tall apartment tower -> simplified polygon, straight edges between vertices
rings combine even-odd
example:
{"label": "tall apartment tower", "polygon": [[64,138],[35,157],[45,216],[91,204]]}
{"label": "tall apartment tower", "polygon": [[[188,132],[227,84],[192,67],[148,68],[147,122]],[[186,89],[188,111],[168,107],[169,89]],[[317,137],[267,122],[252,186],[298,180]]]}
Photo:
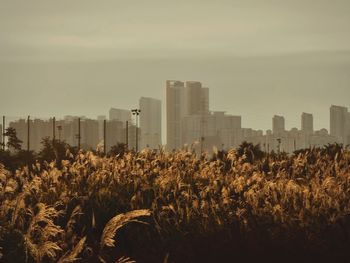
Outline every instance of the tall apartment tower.
{"label": "tall apartment tower", "polygon": [[209,112],[209,88],[205,87],[203,87],[201,91],[201,113],[204,114],[208,114]]}
{"label": "tall apartment tower", "polygon": [[332,105],[330,108],[330,135],[335,137],[343,143],[347,143],[348,131],[347,123],[348,121],[348,109],[345,107],[338,106]]}
{"label": "tall apartment tower", "polygon": [[181,135],[182,129],[181,128],[182,123],[182,119],[187,113],[187,102],[184,82],[173,80],[166,80],[166,105],[167,137],[166,135],[167,141],[167,150],[179,149],[182,145],[182,140]]}
{"label": "tall apartment tower", "polygon": [[187,115],[202,114],[208,114],[209,112],[209,89],[207,88],[203,88],[201,82],[195,81],[187,81],[186,83],[186,87],[187,109]]}
{"label": "tall apartment tower", "polygon": [[182,148],[184,142],[181,135],[185,132],[182,127],[182,121],[184,117],[194,115],[205,115],[209,114],[209,88],[203,88],[201,82],[195,81],[187,81],[186,83],[174,80],[168,80],[166,83],[166,99],[167,121],[167,149],[170,150]]}
{"label": "tall apartment tower", "polygon": [[272,120],[272,128],[273,134],[277,134],[276,135],[283,133],[285,130],[285,120],[283,116],[281,116],[275,115]]}
{"label": "tall apartment tower", "polygon": [[313,129],[313,115],[309,113],[305,113],[303,112],[301,116],[301,130],[304,132],[308,134],[312,134],[314,130]]}
{"label": "tall apartment tower", "polygon": [[162,144],[161,141],[161,101],[157,99],[145,97],[141,97],[139,101],[139,107],[141,111],[140,116],[140,128],[141,132],[140,145],[140,149],[150,148],[151,149],[157,149]]}

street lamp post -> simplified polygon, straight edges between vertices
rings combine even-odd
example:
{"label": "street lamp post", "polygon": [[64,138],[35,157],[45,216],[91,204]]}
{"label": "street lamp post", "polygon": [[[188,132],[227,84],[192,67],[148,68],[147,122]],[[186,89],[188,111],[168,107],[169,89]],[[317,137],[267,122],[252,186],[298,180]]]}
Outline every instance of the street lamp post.
{"label": "street lamp post", "polygon": [[136,146],[136,152],[138,152],[138,117],[140,114],[141,110],[139,109],[132,109],[131,111],[133,115],[136,115],[136,144],[135,142]]}

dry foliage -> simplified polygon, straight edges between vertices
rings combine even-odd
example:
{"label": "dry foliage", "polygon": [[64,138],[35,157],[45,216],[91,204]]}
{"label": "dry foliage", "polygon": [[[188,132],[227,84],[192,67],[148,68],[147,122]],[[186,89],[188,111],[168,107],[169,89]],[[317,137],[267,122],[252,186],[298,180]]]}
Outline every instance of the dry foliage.
{"label": "dry foliage", "polygon": [[[233,150],[219,158],[208,160],[204,158],[198,159],[193,153],[186,151],[171,153],[144,151],[138,154],[129,152],[120,157],[112,158],[100,157],[90,152],[79,154],[74,161],[62,161],[62,169],[57,169],[56,162],[22,168],[13,175],[0,166],[0,244],[3,259],[8,260],[7,255],[17,253],[19,262],[31,260],[37,262],[72,262],[84,260],[95,263],[104,249],[104,257],[114,245],[116,232],[127,223],[137,221],[141,217],[153,215],[151,227],[158,230],[160,236],[170,238],[174,233],[206,235],[239,226],[239,235],[250,235],[262,230],[273,238],[289,239],[297,232],[306,240],[321,240],[324,234],[324,230],[336,225],[339,235],[349,227],[348,217],[350,213],[350,152],[346,150],[339,151],[335,154],[319,149],[312,149],[293,156],[267,156],[252,163],[246,161],[246,156],[240,156]],[[5,244],[7,238],[16,239],[21,245],[10,247]],[[123,256],[116,262],[133,262],[130,258]]]}

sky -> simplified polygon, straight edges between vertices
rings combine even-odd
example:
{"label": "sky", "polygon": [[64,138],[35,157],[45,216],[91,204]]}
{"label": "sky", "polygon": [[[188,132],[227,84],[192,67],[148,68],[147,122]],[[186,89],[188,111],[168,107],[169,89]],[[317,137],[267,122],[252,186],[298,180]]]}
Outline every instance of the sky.
{"label": "sky", "polygon": [[[350,107],[350,0],[291,0],[279,1],[243,0],[219,1],[198,0],[174,1],[160,0],[138,1],[102,0],[98,1],[84,0],[62,0],[58,1],[38,0],[0,0],[0,114],[10,116],[33,116],[42,117],[72,115],[83,115],[94,118],[98,115],[108,115],[109,107],[124,108],[135,108],[141,95],[161,99],[165,111],[165,83],[166,79],[193,80],[200,81],[210,89],[210,110],[224,110],[233,115],[242,115],[242,126],[265,130],[271,128],[271,119],[274,114],[285,115],[287,128],[300,127],[300,116],[302,112],[314,113],[315,128],[329,128],[329,108],[331,104]],[[163,136],[165,133],[165,118],[163,117]]]}

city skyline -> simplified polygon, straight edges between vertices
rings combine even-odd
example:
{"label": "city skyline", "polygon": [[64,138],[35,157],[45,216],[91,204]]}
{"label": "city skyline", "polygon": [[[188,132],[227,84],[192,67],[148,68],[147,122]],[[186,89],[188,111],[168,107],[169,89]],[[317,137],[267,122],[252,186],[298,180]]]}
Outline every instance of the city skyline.
{"label": "city skyline", "polygon": [[[325,126],[317,125],[317,117],[315,118],[314,112],[310,112],[306,113],[305,111],[295,112],[294,113],[292,118],[298,120],[292,123],[286,115],[274,113],[267,119],[263,120],[264,124],[262,127],[256,125],[250,126],[246,125],[247,121],[245,116],[247,115],[223,110],[224,113],[238,115],[242,118],[242,127],[249,128],[256,130],[262,130],[264,133],[268,130],[273,130],[273,120],[271,124],[271,118],[274,116],[282,116],[284,119],[284,125],[286,131],[295,128],[302,130],[303,128],[302,122],[300,122],[300,114],[311,114],[312,122],[312,128],[317,130],[326,129],[330,133],[331,126],[329,119],[330,117],[328,107],[334,105],[338,107],[345,108],[350,107],[350,106],[346,105],[332,104],[325,107],[327,123]],[[7,125],[11,121],[21,119],[25,119],[30,116],[34,119],[48,120],[53,117],[57,119],[63,119],[71,117],[80,117],[88,119],[98,119],[102,120],[108,116],[110,120],[121,118],[113,118],[113,111],[121,111],[118,113],[124,122],[126,120],[133,122],[131,111],[132,107],[122,108],[115,104],[114,106],[110,107],[108,111],[97,114],[71,114],[73,113],[65,114],[46,115],[44,114],[34,115],[30,114],[13,116],[14,115],[2,114],[0,116],[6,116],[6,121]],[[166,126],[166,103],[161,103],[161,112],[165,112],[164,114],[161,114],[161,119],[162,141],[164,145],[166,142],[166,136],[167,130]],[[211,89],[206,87],[202,87],[206,92],[206,96],[208,96],[205,107],[209,110],[209,93]],[[150,98],[162,102],[166,102],[166,95],[163,100],[158,98],[152,98],[148,96],[142,96],[139,98]],[[197,81],[187,80],[182,84],[189,83],[202,83]],[[223,111],[219,109],[211,109],[210,112]],[[222,105],[224,109],[226,105]],[[169,80],[165,81],[169,83]]]}
{"label": "city skyline", "polygon": [[[349,106],[350,87],[350,2],[345,0],[326,1],[296,0],[277,1],[271,0],[262,2],[258,0],[246,1],[239,0],[214,2],[193,0],[174,2],[155,0],[128,3],[118,0],[105,0],[96,5],[93,1],[85,0],[50,2],[39,0],[28,2],[20,0],[0,0],[0,88],[1,94],[0,115],[15,116],[62,117],[66,115],[84,115],[91,118],[106,114],[110,106],[125,109],[134,108],[138,101],[134,94],[163,100],[165,96],[164,81],[168,79],[199,80],[211,89],[211,110],[221,110],[242,116],[242,126],[267,130],[270,126],[270,117],[276,114],[285,116],[287,128],[299,127],[299,112],[313,112],[315,130],[328,126],[328,105]],[[163,116],[161,129],[165,130],[165,116]],[[166,107],[164,102],[162,107],[163,113]]]}
{"label": "city skyline", "polygon": [[[298,149],[314,146],[319,146],[335,142],[346,145],[350,144],[350,114],[347,107],[331,105],[329,109],[329,126],[321,129],[314,129],[314,121],[313,114],[304,112],[300,113],[300,126],[287,129],[285,116],[274,115],[269,130],[254,129],[242,125],[242,115],[232,115],[221,110],[211,110],[210,103],[209,88],[198,81],[167,80],[165,84],[166,96],[166,113],[162,114],[162,101],[149,97],[140,97],[138,109],[132,109],[110,108],[108,120],[106,115],[99,115],[94,118],[88,118],[84,116],[65,116],[63,121],[56,118],[56,125],[53,119],[46,121],[39,118],[31,118],[31,148],[37,152],[40,148],[41,138],[54,136],[52,128],[60,127],[59,138],[72,145],[79,144],[85,149],[94,149],[106,135],[106,150],[119,143],[126,143],[130,148],[143,149],[147,148],[156,149],[161,145],[166,146],[167,150],[179,149],[186,145],[196,144],[196,151],[210,150],[214,147],[225,149],[234,148],[244,141],[260,144],[266,150],[281,150],[289,152]],[[23,141],[23,145],[27,145],[27,125],[24,117],[17,121],[7,120],[6,124],[18,131],[19,138]],[[162,131],[162,115],[166,115],[166,132]],[[81,137],[77,136],[78,126],[81,131]],[[162,142],[162,135],[166,134],[166,140]],[[133,116],[137,110],[137,116]],[[77,141],[78,137],[82,140]]]}

